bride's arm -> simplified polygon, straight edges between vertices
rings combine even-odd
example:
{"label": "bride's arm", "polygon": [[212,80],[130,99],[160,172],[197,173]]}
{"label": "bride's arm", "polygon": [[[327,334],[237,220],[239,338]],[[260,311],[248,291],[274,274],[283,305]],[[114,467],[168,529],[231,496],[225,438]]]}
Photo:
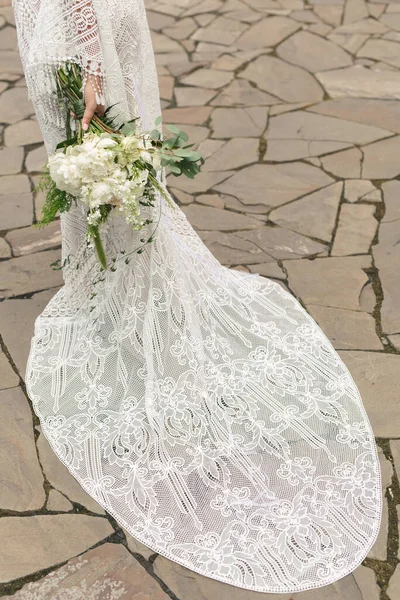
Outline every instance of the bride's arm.
{"label": "bride's arm", "polygon": [[73,15],[76,25],[76,31],[78,35],[78,52],[80,56],[82,67],[82,76],[85,106],[85,111],[82,122],[83,124],[83,129],[87,129],[91,119],[95,113],[102,115],[105,109],[104,90],[104,74],[102,64],[102,53],[97,20],[93,5],[91,0],[75,0],[72,5]]}

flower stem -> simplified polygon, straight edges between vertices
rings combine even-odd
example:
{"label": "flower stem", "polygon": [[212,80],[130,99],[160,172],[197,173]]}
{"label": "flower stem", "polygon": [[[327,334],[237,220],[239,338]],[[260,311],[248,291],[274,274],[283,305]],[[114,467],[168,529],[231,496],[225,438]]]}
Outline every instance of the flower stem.
{"label": "flower stem", "polygon": [[102,267],[106,270],[107,268],[107,262],[105,253],[103,245],[101,239],[98,225],[94,225],[93,227],[92,225],[92,234],[97,255],[100,263]]}

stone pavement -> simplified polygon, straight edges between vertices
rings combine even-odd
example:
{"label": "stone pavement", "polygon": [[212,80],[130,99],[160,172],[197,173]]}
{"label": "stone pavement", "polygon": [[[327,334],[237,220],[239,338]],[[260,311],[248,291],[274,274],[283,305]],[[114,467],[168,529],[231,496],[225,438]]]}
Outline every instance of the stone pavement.
{"label": "stone pavement", "polygon": [[1,1],[0,12],[0,125],[2,140],[0,167],[0,540],[0,597],[18,600],[215,600],[399,600],[400,588],[398,519],[400,508],[400,412],[400,281],[398,270],[400,255],[400,1],[340,0],[146,0],[158,65],[164,120],[186,130],[207,161],[196,180],[168,177],[169,187],[203,240],[223,264],[274,278],[296,295],[324,330],[348,366],[360,390],[378,440],[383,476],[384,509],[380,536],[363,565],[334,585],[308,592],[281,596],[249,592],[202,577],[152,552],[134,540],[85,493],[49,448],[27,398],[23,380],[34,320],[62,283],[61,274],[48,265],[60,255],[59,222],[39,231],[31,226],[39,217],[44,196],[31,193],[47,157],[24,83],[9,0]]}

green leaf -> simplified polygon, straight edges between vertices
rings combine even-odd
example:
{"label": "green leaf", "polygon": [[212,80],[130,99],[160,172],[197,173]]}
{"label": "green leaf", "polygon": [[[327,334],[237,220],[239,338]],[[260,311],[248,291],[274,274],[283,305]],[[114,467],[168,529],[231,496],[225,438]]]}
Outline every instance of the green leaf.
{"label": "green leaf", "polygon": [[171,132],[179,135],[181,132],[181,130],[175,126],[173,125],[166,125],[165,127]]}
{"label": "green leaf", "polygon": [[162,120],[162,116],[160,115],[156,118],[155,122],[155,126],[159,126],[157,125],[161,124]]}

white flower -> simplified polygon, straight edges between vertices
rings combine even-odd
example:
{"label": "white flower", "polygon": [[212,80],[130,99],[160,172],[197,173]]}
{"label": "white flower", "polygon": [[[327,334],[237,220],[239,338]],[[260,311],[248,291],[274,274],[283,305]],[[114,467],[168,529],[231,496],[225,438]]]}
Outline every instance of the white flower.
{"label": "white flower", "polygon": [[57,188],[74,196],[78,196],[79,195],[82,182],[79,169],[76,163],[75,157],[66,157],[62,151],[56,153],[49,157],[48,164],[50,176],[55,183]]}

